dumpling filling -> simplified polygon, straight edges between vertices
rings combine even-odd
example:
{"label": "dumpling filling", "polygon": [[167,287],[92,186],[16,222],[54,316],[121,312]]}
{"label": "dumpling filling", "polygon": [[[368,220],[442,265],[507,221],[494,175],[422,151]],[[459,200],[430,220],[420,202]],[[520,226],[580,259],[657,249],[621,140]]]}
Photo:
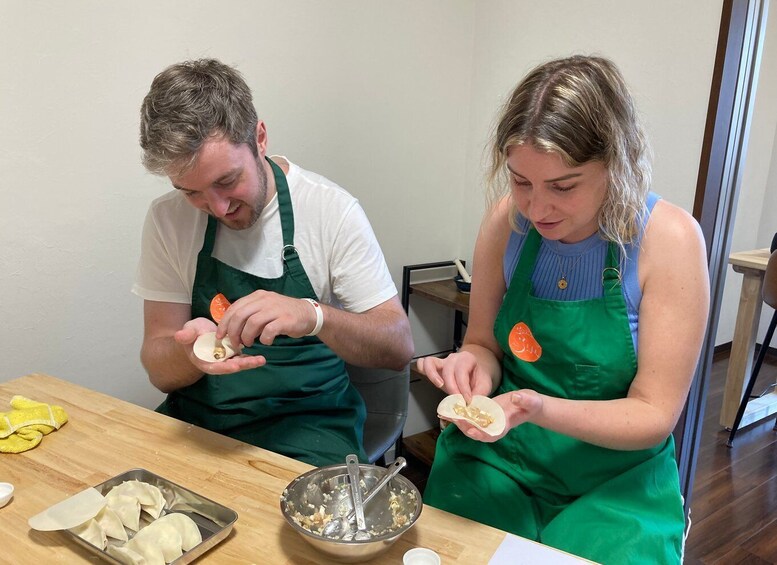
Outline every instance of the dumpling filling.
{"label": "dumpling filling", "polygon": [[485,428],[487,427],[495,421],[494,417],[489,413],[474,406],[467,406],[463,403],[458,403],[453,406],[453,411],[458,415],[478,426]]}

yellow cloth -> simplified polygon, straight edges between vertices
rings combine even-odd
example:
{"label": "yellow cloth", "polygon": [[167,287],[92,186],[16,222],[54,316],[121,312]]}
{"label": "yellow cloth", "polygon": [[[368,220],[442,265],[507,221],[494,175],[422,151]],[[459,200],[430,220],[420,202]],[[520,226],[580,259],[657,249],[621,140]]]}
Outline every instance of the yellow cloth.
{"label": "yellow cloth", "polygon": [[12,399],[10,403],[12,411],[0,413],[0,452],[7,453],[20,453],[36,447],[41,441],[43,436],[61,427],[68,419],[66,412],[59,406],[37,402],[16,394]]}

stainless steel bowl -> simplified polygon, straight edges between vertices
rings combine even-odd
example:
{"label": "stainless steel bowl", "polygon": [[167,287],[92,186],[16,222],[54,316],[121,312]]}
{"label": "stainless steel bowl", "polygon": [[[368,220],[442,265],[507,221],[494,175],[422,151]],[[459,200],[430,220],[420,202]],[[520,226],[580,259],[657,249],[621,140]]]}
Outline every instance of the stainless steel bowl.
{"label": "stainless steel bowl", "polygon": [[[349,514],[353,507],[349,487],[347,471],[344,464],[318,468],[305,473],[294,479],[283,492],[280,499],[281,510],[288,523],[311,545],[334,560],[351,563],[366,561],[385,551],[408,530],[414,525],[423,508],[420,492],[405,476],[398,475],[365,506],[365,521],[372,538],[365,541],[326,538],[321,533],[327,521]],[[361,464],[360,468],[362,492],[366,492],[387,472],[383,467]]]}

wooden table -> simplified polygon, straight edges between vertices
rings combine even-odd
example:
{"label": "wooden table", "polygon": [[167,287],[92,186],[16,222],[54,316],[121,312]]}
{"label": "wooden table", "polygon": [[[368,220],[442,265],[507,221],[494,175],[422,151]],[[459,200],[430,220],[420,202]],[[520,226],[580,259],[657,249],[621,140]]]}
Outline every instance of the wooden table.
{"label": "wooden table", "polygon": [[[728,257],[734,271],[743,274],[741,291],[724,392],[723,403],[720,416],[720,425],[729,430],[732,426],[749,377],[752,370],[755,342],[760,319],[762,304],[762,288],[765,269],[771,254],[768,248],[733,253]],[[749,402],[740,425],[743,427],[777,412],[777,391]]]}
{"label": "wooden table", "polygon": [[[0,384],[0,412],[8,410],[11,397],[17,394],[65,408],[70,422],[44,438],[38,447],[20,454],[0,454],[0,481],[15,484],[15,496],[0,512],[0,561],[12,563],[95,563],[95,556],[68,540],[60,532],[39,532],[28,528],[28,518],[75,493],[134,468],[144,468],[236,511],[240,515],[229,537],[198,560],[209,563],[253,563],[292,564],[332,563],[314,550],[285,521],[279,509],[279,498],[285,486],[295,477],[310,469],[309,465],[188,424],[45,374],[32,374]],[[400,564],[404,553],[412,547],[428,547],[440,554],[443,564],[485,565],[506,537],[505,532],[426,506],[416,525],[391,547],[389,551],[371,562]],[[554,549],[528,542],[542,554],[541,563],[586,562]]]}

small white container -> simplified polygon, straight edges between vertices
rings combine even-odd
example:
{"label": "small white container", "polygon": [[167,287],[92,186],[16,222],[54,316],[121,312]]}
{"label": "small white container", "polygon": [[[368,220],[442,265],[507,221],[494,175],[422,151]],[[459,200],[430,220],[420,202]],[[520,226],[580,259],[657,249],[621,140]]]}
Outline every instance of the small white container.
{"label": "small white container", "polygon": [[4,506],[10,501],[13,496],[14,491],[14,487],[11,483],[0,482],[0,509]]}
{"label": "small white container", "polygon": [[413,548],[405,553],[403,557],[403,565],[441,565],[441,557],[435,552],[426,548]]}

